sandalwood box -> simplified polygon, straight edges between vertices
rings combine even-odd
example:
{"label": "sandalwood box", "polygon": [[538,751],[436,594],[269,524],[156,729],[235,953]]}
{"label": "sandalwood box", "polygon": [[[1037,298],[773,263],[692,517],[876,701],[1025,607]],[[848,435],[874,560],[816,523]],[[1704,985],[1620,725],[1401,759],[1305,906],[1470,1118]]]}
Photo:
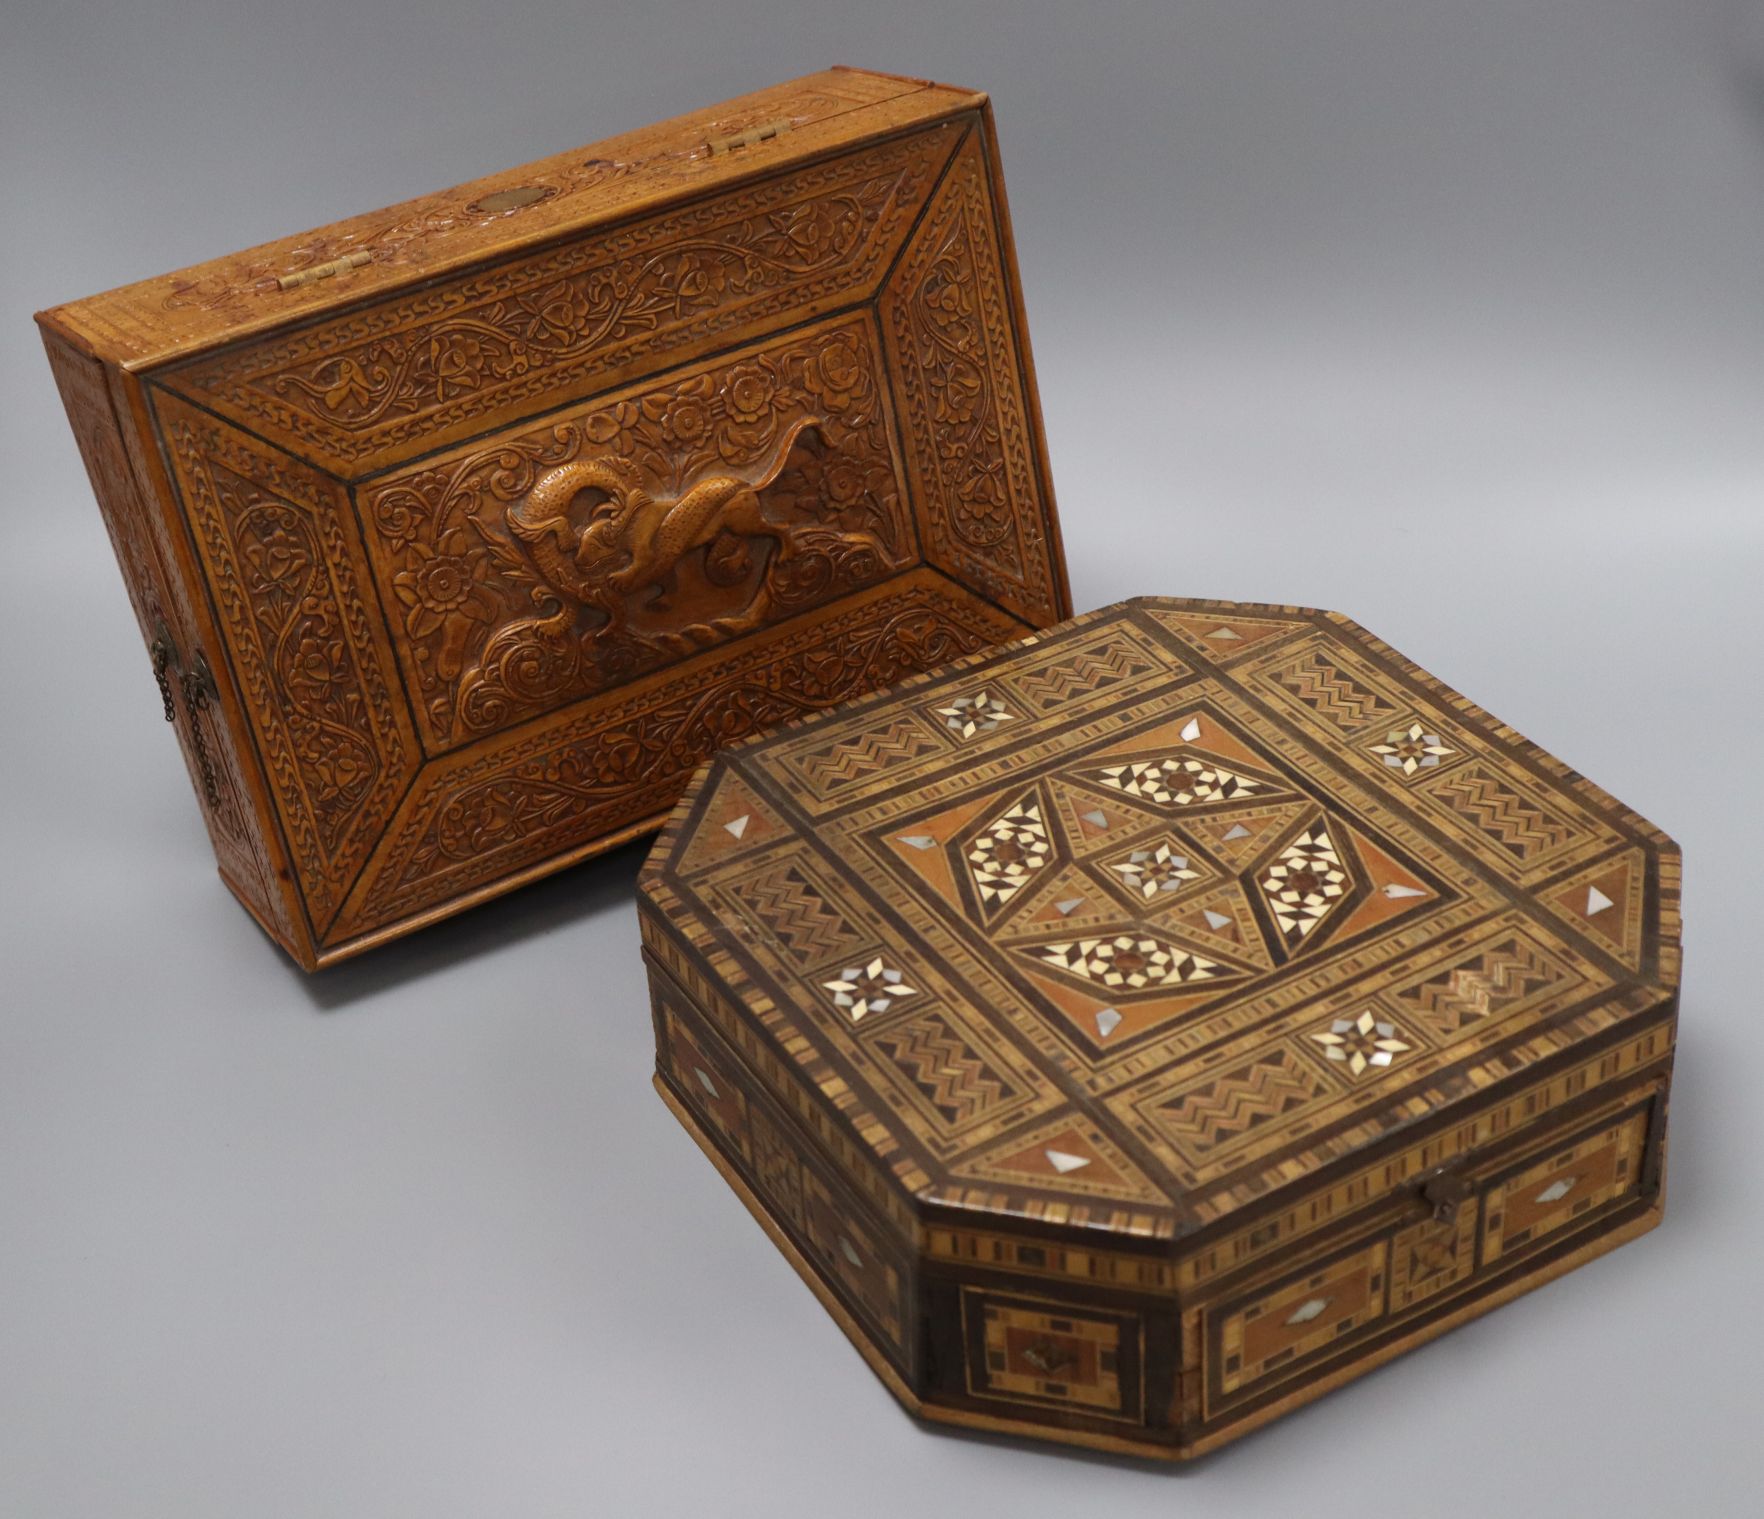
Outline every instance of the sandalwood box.
{"label": "sandalwood box", "polygon": [[307,969],[339,959],[656,827],[715,746],[1047,624],[1070,612],[989,107],[976,92],[872,73],[835,69],[487,179],[40,314],[44,341],[133,602],[166,718],[175,725],[224,879],[271,936]]}
{"label": "sandalwood box", "polygon": [[1608,795],[1342,617],[1287,607],[1147,599],[1100,611],[726,751],[699,776],[661,837],[641,883],[662,1095],[883,1380],[908,1409],[937,1420],[1164,1458],[1197,1455],[1651,1228],[1660,1217],[1679,964],[1679,856],[1672,842]]}

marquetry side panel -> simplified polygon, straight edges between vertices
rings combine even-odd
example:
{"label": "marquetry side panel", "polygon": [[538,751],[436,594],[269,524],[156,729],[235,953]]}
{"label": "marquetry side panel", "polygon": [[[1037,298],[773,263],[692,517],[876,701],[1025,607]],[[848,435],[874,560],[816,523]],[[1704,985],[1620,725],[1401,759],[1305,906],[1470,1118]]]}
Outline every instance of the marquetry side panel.
{"label": "marquetry side panel", "polygon": [[792,1117],[763,1091],[714,1030],[702,1021],[666,982],[651,980],[658,1038],[658,1069],[675,1095],[746,1183],[774,1225],[783,1231],[886,1356],[909,1381],[915,1376],[919,1346],[911,1239],[829,1165]]}
{"label": "marquetry side panel", "polygon": [[1521,1279],[1533,1260],[1573,1247],[1583,1236],[1630,1222],[1653,1196],[1645,1165],[1649,1146],[1663,1143],[1663,1086],[1651,1085],[1619,1092],[1587,1111],[1530,1125],[1485,1157],[1471,1156],[1452,1168],[1471,1190],[1449,1220],[1433,1219],[1419,1199],[1406,1211],[1378,1210],[1356,1228],[1319,1232],[1312,1241],[1290,1241],[1254,1270],[1184,1302],[1199,1357],[1200,1418],[1210,1424],[1303,1389],[1326,1369],[1349,1374],[1397,1336],[1414,1336],[1497,1288]]}

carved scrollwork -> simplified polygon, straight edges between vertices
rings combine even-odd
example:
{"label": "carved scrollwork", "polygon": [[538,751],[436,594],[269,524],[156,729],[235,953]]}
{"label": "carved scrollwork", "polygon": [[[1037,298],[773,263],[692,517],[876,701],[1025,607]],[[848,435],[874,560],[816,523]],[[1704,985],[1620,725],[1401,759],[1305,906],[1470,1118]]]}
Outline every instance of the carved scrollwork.
{"label": "carved scrollwork", "polygon": [[1009,606],[1041,619],[1054,614],[1058,602],[1043,516],[1033,508],[1041,496],[1005,273],[990,204],[981,143],[971,135],[958,150],[885,293],[883,308],[901,385],[909,442],[922,483],[932,556]]}
{"label": "carved scrollwork", "polygon": [[881,407],[873,341],[863,320],[848,318],[790,343],[496,442],[469,455],[391,480],[368,495],[368,515],[395,613],[403,617],[418,703],[435,739],[445,742],[489,732],[565,700],[613,685],[876,580],[912,557]]}
{"label": "carved scrollwork", "polygon": [[352,462],[520,401],[534,402],[580,383],[596,370],[710,339],[737,324],[780,315],[841,291],[857,292],[877,274],[926,193],[948,141],[932,132],[617,231],[599,233],[518,262],[198,362],[179,373],[179,391],[303,441],[324,456]]}

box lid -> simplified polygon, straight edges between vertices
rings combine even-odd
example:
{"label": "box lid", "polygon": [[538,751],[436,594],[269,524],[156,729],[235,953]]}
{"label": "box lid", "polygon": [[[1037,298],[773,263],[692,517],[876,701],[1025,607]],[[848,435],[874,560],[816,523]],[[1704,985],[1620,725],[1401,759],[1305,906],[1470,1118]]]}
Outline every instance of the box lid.
{"label": "box lid", "polygon": [[[995,1214],[1155,1239],[1189,1235],[1269,1196],[1362,1161],[1387,1140],[1494,1089],[1576,1064],[1649,1026],[1668,1050],[1679,969],[1678,853],[1671,841],[1598,788],[1338,614],[1288,607],[1146,599],[1111,607],[731,750],[706,767],[675,813],[642,876],[647,933],[669,937],[922,1212]],[[1370,1172],[1360,1202],[1402,1180]]]}
{"label": "box lid", "polygon": [[254,335],[348,303],[365,302],[452,272],[641,214],[686,196],[730,189],[752,179],[788,170],[858,140],[903,130],[986,102],[981,93],[893,75],[836,67],[492,175],[49,309],[38,318],[89,350],[129,368],[148,367]]}

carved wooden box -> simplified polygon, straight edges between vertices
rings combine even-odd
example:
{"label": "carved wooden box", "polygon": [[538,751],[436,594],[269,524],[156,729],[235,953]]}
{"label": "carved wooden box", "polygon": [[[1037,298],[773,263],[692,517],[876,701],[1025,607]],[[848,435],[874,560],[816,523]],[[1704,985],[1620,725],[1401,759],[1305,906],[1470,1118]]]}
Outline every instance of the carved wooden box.
{"label": "carved wooden box", "polygon": [[714,746],[1055,621],[1070,612],[988,103],[968,90],[835,69],[492,178],[39,315],[52,362],[229,885],[275,939],[308,969],[342,957],[657,826]]}
{"label": "carved wooden box", "polygon": [[1650,1228],[1659,1220],[1679,963],[1679,853],[1669,839],[1593,785],[1335,613],[1150,598],[1101,611],[727,751],[704,770],[665,830],[643,875],[641,905],[664,1097],[891,1390],[909,1409],[937,1420],[1170,1459],[1194,1456]]}

